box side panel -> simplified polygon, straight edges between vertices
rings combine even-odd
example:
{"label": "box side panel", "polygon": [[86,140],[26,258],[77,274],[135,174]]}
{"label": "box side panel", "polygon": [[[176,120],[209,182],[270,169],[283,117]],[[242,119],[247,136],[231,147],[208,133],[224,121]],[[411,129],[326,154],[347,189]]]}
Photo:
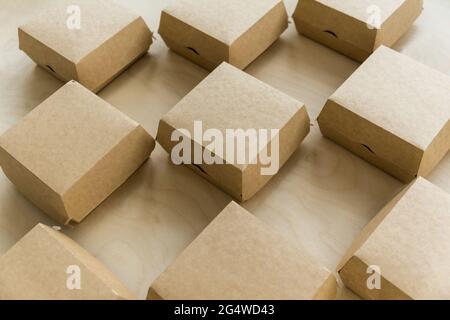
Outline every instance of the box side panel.
{"label": "box side panel", "polygon": [[[302,107],[287,123],[279,132],[279,165],[277,169],[280,169],[298,148],[310,131],[310,119],[307,112],[306,107]],[[278,170],[272,175],[264,175],[260,173],[263,166],[259,160],[257,164],[248,165],[244,172],[243,179],[243,201],[249,200],[253,196],[267,184],[270,180],[278,171]],[[272,154],[266,150],[270,151],[272,147],[271,142],[262,152],[268,155]]]}
{"label": "box side panel", "polygon": [[413,299],[398,288],[387,279],[381,275],[380,282],[380,288],[370,289],[368,283],[369,278],[373,273],[369,265],[364,262],[357,257],[352,257],[341,270],[340,273],[341,278],[346,287],[350,289],[362,298],[370,300],[408,300]]}
{"label": "box side panel", "polygon": [[444,127],[436,137],[430,146],[426,149],[419,171],[419,175],[424,177],[428,175],[438,164],[446,155],[450,149],[450,119]]}
{"label": "box side panel", "polygon": [[423,9],[423,0],[407,0],[384,22],[377,34],[375,45],[375,49],[382,45],[390,47],[394,45],[410,28],[413,24],[415,20],[419,17]]}
{"label": "box side panel", "polygon": [[19,191],[38,207],[55,220],[62,224],[68,223],[69,219],[60,195],[54,191],[40,179],[2,148],[0,148],[0,163],[5,174],[8,178],[16,187]]}
{"label": "box side panel", "polygon": [[128,179],[149,157],[155,146],[155,142],[142,127],[139,126],[128,135],[78,181],[62,196],[69,215],[72,220],[79,223],[93,210]]}
{"label": "box side panel", "polygon": [[19,28],[18,32],[19,38],[19,48],[24,52],[37,64],[62,81],[67,82],[71,80],[78,80],[78,76],[76,70],[75,63],[62,56],[41,42],[37,40],[23,30]]}
{"label": "box side panel", "polygon": [[409,183],[417,176],[424,151],[403,140],[389,132],[362,118],[329,99],[317,120],[321,131],[324,136],[334,141],[360,157],[404,182]]}
{"label": "box side panel", "polygon": [[138,18],[114,36],[84,58],[77,64],[77,69],[80,83],[93,92],[98,92],[130,66],[138,59],[142,56],[147,53],[152,42],[152,34],[142,18]]}
{"label": "box side panel", "polygon": [[261,19],[244,34],[239,39],[234,42],[230,49],[230,56],[229,63],[241,69],[244,69],[274,43],[288,27],[288,18],[285,6],[283,2],[280,2],[266,15]]}
{"label": "box side panel", "polygon": [[175,52],[199,65],[208,70],[213,70],[224,61],[229,62],[229,46],[197,29],[179,20],[163,11],[161,16],[161,20],[159,29],[159,33],[165,42],[167,46]]}
{"label": "box side panel", "polygon": [[376,33],[376,29],[369,29],[366,23],[324,5],[317,1],[304,0],[299,2],[293,17],[297,28],[298,32],[355,60],[360,61],[364,61],[373,52],[375,43]]}
{"label": "box side panel", "polygon": [[[187,164],[185,165],[198,174],[223,190],[234,198],[239,201],[243,201],[242,182],[243,176],[241,170],[237,167],[227,163],[221,164],[202,164],[200,165],[194,164],[194,157],[195,155],[193,150],[198,149],[203,153],[205,149],[204,147],[197,144],[193,139],[189,139],[190,141],[192,153],[191,156],[191,164]],[[171,155],[173,148],[180,142],[171,140],[172,133],[177,129],[174,128],[163,119],[160,121],[157,138],[158,143]]]}

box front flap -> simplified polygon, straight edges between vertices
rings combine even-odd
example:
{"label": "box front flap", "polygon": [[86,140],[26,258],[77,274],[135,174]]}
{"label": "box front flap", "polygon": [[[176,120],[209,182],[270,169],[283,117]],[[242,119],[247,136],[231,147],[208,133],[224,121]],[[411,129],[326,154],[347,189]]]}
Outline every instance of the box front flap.
{"label": "box front flap", "polygon": [[353,1],[331,0],[300,0],[299,4],[293,17],[300,23],[321,31],[336,39],[352,45],[367,52],[371,52],[374,50],[377,32],[381,26],[402,4],[405,0],[363,0]]}

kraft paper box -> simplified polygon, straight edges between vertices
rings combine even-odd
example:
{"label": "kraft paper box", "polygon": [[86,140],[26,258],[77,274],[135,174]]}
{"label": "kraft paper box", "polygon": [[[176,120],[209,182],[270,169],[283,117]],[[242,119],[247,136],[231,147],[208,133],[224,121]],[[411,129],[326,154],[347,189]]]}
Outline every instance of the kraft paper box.
{"label": "kraft paper box", "polygon": [[330,272],[316,263],[305,253],[303,248],[297,248],[284,238],[237,204],[232,202],[221,213],[153,284],[149,291],[148,299],[154,300],[283,300],[334,299],[336,294],[336,279]]}
{"label": "kraft paper box", "polygon": [[0,257],[0,300],[101,300],[136,299],[125,286],[100,262],[88,252],[62,233],[44,225],[39,224],[26,235],[5,254]]}
{"label": "kraft paper box", "polygon": [[421,13],[423,8],[423,0],[304,0],[300,0],[294,14],[294,18],[298,31],[302,34],[347,56],[358,61],[363,61],[368,57],[381,45],[390,47],[398,41],[408,30]]}
{"label": "kraft paper box", "polygon": [[79,223],[130,176],[149,156],[155,145],[153,138],[137,123],[74,81],[70,81],[31,112],[21,121],[0,137],[0,163],[6,175],[24,195],[49,215],[61,223],[67,224],[72,221]]}
{"label": "kraft paper box", "polygon": [[423,178],[418,178],[383,208],[379,214],[366,226],[345,257],[339,267],[339,272],[344,284],[362,297],[368,299],[416,299],[420,300],[437,299],[450,300],[450,195]]}
{"label": "kraft paper box", "polygon": [[[224,190],[239,201],[245,201],[249,199],[265,185],[278,171],[299,146],[310,130],[310,121],[306,108],[303,104],[230,65],[223,63],[161,119],[158,131],[157,140],[170,155],[173,162],[177,164],[185,164],[200,175]],[[179,146],[185,144],[187,140],[191,148],[189,155],[179,151]],[[233,134],[245,133],[249,135],[231,140]],[[207,137],[208,131],[215,131],[220,137]],[[203,156],[208,153],[215,158],[213,163]],[[252,134],[256,141],[250,142]]]}
{"label": "kraft paper box", "polygon": [[178,0],[162,11],[159,33],[170,48],[179,54],[207,69],[212,70],[223,62],[227,62],[241,69],[245,68],[268,48],[272,43],[276,41],[288,26],[288,18],[285,6],[282,0],[197,0]]}
{"label": "kraft paper box", "polygon": [[321,130],[323,134],[368,161],[408,184],[417,176],[427,176],[450,149],[450,77],[434,70],[386,47],[380,47],[328,100],[318,119]]}
{"label": "kraft paper box", "polygon": [[38,64],[55,76],[63,81],[75,80],[94,92],[98,92],[140,57],[147,53],[152,41],[152,34],[143,19],[111,1],[103,0],[76,0],[72,1],[52,1],[52,8],[25,25],[19,28],[19,37],[20,49]]}

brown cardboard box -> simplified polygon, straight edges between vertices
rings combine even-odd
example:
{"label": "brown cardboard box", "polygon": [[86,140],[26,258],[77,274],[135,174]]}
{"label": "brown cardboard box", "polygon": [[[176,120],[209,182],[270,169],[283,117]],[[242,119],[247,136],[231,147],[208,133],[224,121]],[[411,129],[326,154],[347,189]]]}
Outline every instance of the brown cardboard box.
{"label": "brown cardboard box", "polygon": [[4,255],[0,257],[0,300],[102,300],[135,299],[125,286],[102,264],[88,252],[63,234],[49,227],[39,224],[26,235]]}
{"label": "brown cardboard box", "polygon": [[321,130],[323,134],[380,168],[403,181],[409,182],[419,175],[426,176],[446,154],[450,148],[450,77],[438,72],[386,47],[380,47],[328,100],[318,119]]}
{"label": "brown cardboard box", "polygon": [[[298,147],[310,130],[310,123],[306,108],[303,104],[230,65],[224,62],[200,84],[185,97],[167,114],[160,121],[157,139],[163,148],[173,156],[179,141],[172,139],[172,135],[177,134],[183,135],[191,141],[193,151],[188,160],[183,162],[196,172],[221,188],[239,201],[247,200],[263,187],[283,165]],[[258,141],[259,147],[252,156],[249,139],[244,147],[235,139],[235,155],[234,160],[226,150],[228,148],[232,149],[232,144],[223,139],[223,153],[216,152],[216,156],[223,162],[210,163],[203,161],[195,161],[195,152],[198,147],[201,154],[206,150],[217,151],[210,147],[210,143],[195,134],[195,121],[201,121],[204,131],[215,129],[226,138],[227,131],[241,129],[246,132],[253,129],[259,133],[263,130],[279,129],[279,133],[264,144],[263,138]],[[272,149],[278,151],[279,159],[276,171],[269,174],[261,172],[269,166],[267,161],[262,161],[262,154],[269,154]],[[239,161],[237,155],[239,151],[246,153],[246,161]],[[186,131],[190,134],[186,136],[182,131]],[[274,165],[276,161],[272,161],[270,165]]]}
{"label": "brown cardboard box", "polygon": [[282,0],[197,0],[178,0],[162,11],[159,33],[170,48],[176,52],[207,69],[212,70],[223,62],[227,62],[241,69],[245,68],[268,48],[271,44],[277,40],[282,33],[288,26],[288,18],[285,6]]}
{"label": "brown cardboard box", "polygon": [[[344,284],[362,297],[368,299],[450,299],[450,195],[424,179],[418,178],[384,207],[378,215],[366,226],[345,257],[339,267],[339,272]],[[375,275],[380,278],[379,286],[374,288],[375,280],[368,278]]]}
{"label": "brown cardboard box", "polygon": [[183,300],[277,300],[281,299],[298,300],[321,299],[334,299],[336,294],[336,279],[329,271],[318,265],[305,253],[304,249],[294,246],[282,236],[272,230],[262,222],[237,204],[232,201],[221,213],[153,284],[149,291],[148,299]]}
{"label": "brown cardboard box", "polygon": [[101,0],[65,0],[52,2],[52,8],[19,29],[19,38],[20,48],[39,65],[63,81],[75,80],[94,92],[98,92],[123,71],[148,51],[152,41],[152,34],[142,18],[132,13],[111,1]]}
{"label": "brown cardboard box", "polygon": [[294,14],[294,18],[298,31],[302,34],[358,61],[363,61],[381,45],[390,47],[404,35],[421,13],[423,8],[423,0],[300,0]]}
{"label": "brown cardboard box", "polygon": [[128,178],[149,156],[155,145],[153,138],[138,124],[76,82],[71,81],[38,106],[21,121],[0,137],[0,163],[6,175],[20,191],[39,207],[59,222],[66,224],[72,221],[79,222],[84,218]]}

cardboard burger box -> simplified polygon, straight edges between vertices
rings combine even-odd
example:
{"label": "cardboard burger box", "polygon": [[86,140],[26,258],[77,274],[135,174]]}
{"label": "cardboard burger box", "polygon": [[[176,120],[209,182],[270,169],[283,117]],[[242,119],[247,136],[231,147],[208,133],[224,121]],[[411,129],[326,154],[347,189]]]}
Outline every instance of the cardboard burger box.
{"label": "cardboard burger box", "polygon": [[70,81],[31,112],[23,119],[0,137],[0,163],[5,174],[27,198],[60,223],[80,222],[147,160],[155,145],[153,138],[138,124],[91,92],[74,81]]}
{"label": "cardboard burger box", "polygon": [[406,56],[385,47],[380,47],[328,100],[318,119],[321,131],[327,137],[337,142],[356,154],[408,184],[417,176],[427,176],[450,149],[450,77],[421,64]]}
{"label": "cardboard burger box", "polygon": [[152,42],[152,34],[143,19],[111,1],[101,0],[96,1],[86,0],[80,0],[68,1],[64,0],[52,2],[52,7],[25,25],[19,28],[19,47],[34,61],[55,76],[63,81],[76,80],[90,90],[94,92],[98,92],[123,71],[143,55],[147,53]]}
{"label": "cardboard burger box", "polygon": [[27,234],[5,254],[0,257],[0,300],[111,300],[136,299],[129,291],[108,269],[93,256],[68,237],[59,232],[45,225],[39,224]]}
{"label": "cardboard burger box", "polygon": [[418,178],[406,188],[382,209],[378,215],[366,226],[352,246],[339,267],[339,273],[345,285],[365,299],[416,299],[420,300],[437,299],[450,300],[450,195],[433,184],[422,178]]}
{"label": "cardboard burger box", "polygon": [[[158,130],[157,140],[170,155],[173,162],[177,164],[185,164],[200,175],[224,190],[239,201],[245,201],[249,199],[265,185],[278,171],[299,146],[310,130],[310,120],[304,104],[286,95],[227,63],[223,63],[161,119]],[[186,140],[191,147],[189,152],[183,153],[187,148],[180,152],[179,146],[185,144]],[[208,154],[215,159],[208,159]],[[208,132],[212,134],[208,138]]]}
{"label": "cardboard burger box", "polygon": [[154,300],[283,300],[334,299],[336,294],[336,278],[327,270],[319,265],[307,254],[303,248],[298,248],[237,204],[232,201],[214,220],[168,268],[153,284],[149,291],[148,299]]}
{"label": "cardboard burger box", "polygon": [[361,62],[371,55],[380,45],[391,47],[406,33],[420,15],[423,9],[423,0],[300,0],[294,14],[294,18],[298,31],[302,34],[347,56]]}
{"label": "cardboard burger box", "polygon": [[282,33],[288,26],[288,16],[282,0],[248,0],[244,1],[238,0],[177,0],[162,11],[159,33],[170,48],[179,54],[211,71],[223,62],[227,62],[241,69],[245,68],[268,48],[271,44],[277,40]]}

